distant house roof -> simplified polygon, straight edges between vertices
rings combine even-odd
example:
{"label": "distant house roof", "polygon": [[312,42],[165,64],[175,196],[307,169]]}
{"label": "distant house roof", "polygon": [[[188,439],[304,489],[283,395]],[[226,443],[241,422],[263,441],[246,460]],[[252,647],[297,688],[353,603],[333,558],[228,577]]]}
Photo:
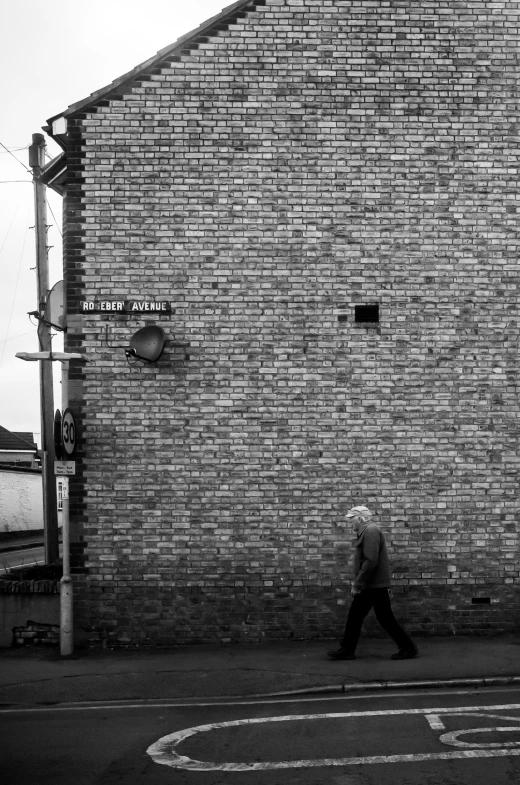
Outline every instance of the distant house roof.
{"label": "distant house roof", "polygon": [[20,473],[42,475],[42,467],[31,467],[24,465],[13,465],[2,463],[0,463],[0,473],[9,472],[16,473]]}
{"label": "distant house roof", "polygon": [[266,0],[239,0],[226,8],[219,14],[211,18],[192,31],[179,38],[172,44],[158,51],[156,55],[137,66],[105,87],[94,92],[86,98],[69,106],[66,110],[50,118],[47,125],[43,129],[64,148],[66,147],[66,119],[79,111],[93,107],[103,99],[112,98],[121,94],[121,89],[126,88],[135,80],[145,77],[158,68],[163,61],[170,61],[174,58],[189,54],[191,50],[197,49],[199,44],[208,41],[207,37],[225,29],[237,19],[246,17],[247,13],[266,4]]}
{"label": "distant house roof", "polygon": [[12,432],[14,435],[22,439],[27,442],[36,449],[36,444],[34,441],[34,437],[32,432]]}
{"label": "distant house roof", "polygon": [[34,441],[33,434],[28,432],[12,432],[0,425],[0,451],[29,452],[33,453],[37,451],[37,446]]}

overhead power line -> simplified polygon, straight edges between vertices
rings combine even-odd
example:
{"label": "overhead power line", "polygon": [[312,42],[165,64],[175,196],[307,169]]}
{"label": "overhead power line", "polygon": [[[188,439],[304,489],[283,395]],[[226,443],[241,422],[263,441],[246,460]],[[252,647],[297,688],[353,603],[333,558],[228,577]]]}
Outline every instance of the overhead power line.
{"label": "overhead power line", "polygon": [[61,236],[63,237],[62,232],[60,228],[52,210],[52,208],[48,200],[46,200],[48,206],[52,216],[55,222],[56,227],[58,230]]}
{"label": "overhead power line", "polygon": [[8,237],[14,221],[18,212],[20,206],[20,202],[22,197],[20,197],[20,200],[15,210],[5,236],[1,246],[0,247],[0,255],[8,238]]}
{"label": "overhead power line", "polygon": [[[6,148],[7,152],[7,153],[11,154],[11,152],[15,152],[20,151],[26,149],[28,149],[28,145],[21,147],[10,148]],[[2,155],[6,154],[6,152],[0,152],[0,155]]]}
{"label": "overhead power line", "polygon": [[35,335],[37,334],[37,330],[35,329],[28,332],[14,336],[4,339],[0,339],[0,343],[5,343],[16,339],[22,337],[29,335]]}
{"label": "overhead power line", "polygon": [[30,174],[32,174],[30,170],[9,150],[2,142],[0,142],[0,146],[8,153]]}
{"label": "overhead power line", "polygon": [[[24,236],[22,248],[19,261],[16,281],[14,293],[11,303],[11,307],[6,332],[6,338],[3,344],[2,352],[0,358],[0,365],[2,364],[12,319],[12,317],[18,289],[20,274],[27,236],[28,232],[28,226],[26,226],[26,230]],[[26,223],[28,225],[29,213],[29,208],[28,209]]]}

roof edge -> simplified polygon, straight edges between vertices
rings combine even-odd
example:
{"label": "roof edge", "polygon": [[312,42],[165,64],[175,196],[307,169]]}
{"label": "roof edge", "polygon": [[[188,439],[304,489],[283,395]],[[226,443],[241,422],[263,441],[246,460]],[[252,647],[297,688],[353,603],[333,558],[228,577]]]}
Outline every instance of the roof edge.
{"label": "roof edge", "polygon": [[231,17],[238,12],[249,10],[255,10],[257,6],[262,6],[266,4],[266,0],[239,0],[226,7],[217,15],[204,22],[197,28],[183,35],[172,44],[158,51],[155,55],[115,80],[108,85],[92,93],[86,98],[72,104],[64,111],[53,116],[47,120],[48,125],[45,129],[52,138],[52,125],[55,120],[61,117],[70,117],[79,111],[95,105],[99,101],[108,97],[111,93],[155,66],[168,57],[173,56],[180,50],[185,48],[202,36],[211,34],[212,29],[216,25],[224,23]]}
{"label": "roof edge", "polygon": [[33,449],[28,447],[24,448],[18,448],[15,447],[11,448],[4,448],[0,449],[0,453],[29,453],[33,454],[37,451],[37,447]]}
{"label": "roof edge", "polygon": [[4,471],[18,473],[26,473],[31,474],[42,475],[42,469],[40,468],[26,467],[16,466],[5,464],[0,463],[0,472]]}
{"label": "roof edge", "polygon": [[[40,177],[42,183],[51,188],[62,196],[64,195],[64,179],[66,175],[67,162],[66,153],[62,151],[58,156],[54,158],[42,169]],[[43,130],[49,131],[47,128]]]}
{"label": "roof edge", "polygon": [[6,448],[0,448],[0,452],[35,452],[37,449],[35,442],[29,443],[24,437],[18,436],[16,432],[8,431],[10,430],[0,425],[0,442],[7,434],[7,438],[14,440],[14,445]]}

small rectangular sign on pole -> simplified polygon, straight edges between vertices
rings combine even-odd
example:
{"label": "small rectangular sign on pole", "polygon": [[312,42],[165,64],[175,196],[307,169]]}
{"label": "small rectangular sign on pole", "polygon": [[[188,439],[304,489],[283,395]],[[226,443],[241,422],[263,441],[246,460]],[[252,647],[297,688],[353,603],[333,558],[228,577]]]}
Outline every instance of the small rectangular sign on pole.
{"label": "small rectangular sign on pole", "polygon": [[76,461],[54,461],[54,469],[55,475],[60,476],[74,476],[76,472]]}
{"label": "small rectangular sign on pole", "polygon": [[64,500],[68,500],[69,498],[69,482],[68,477],[64,477],[60,482],[61,486],[61,497],[62,501]]}

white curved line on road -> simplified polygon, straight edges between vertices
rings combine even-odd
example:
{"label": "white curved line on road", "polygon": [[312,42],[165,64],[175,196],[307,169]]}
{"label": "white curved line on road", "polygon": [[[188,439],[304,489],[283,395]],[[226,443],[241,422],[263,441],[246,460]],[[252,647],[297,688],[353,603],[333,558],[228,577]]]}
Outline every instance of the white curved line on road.
{"label": "white curved line on road", "polygon": [[146,751],[156,763],[176,769],[199,771],[251,771],[281,769],[360,765],[380,763],[391,763],[468,758],[497,757],[512,755],[520,755],[520,749],[514,749],[503,744],[499,748],[487,749],[467,749],[450,752],[381,756],[353,757],[349,758],[240,763],[200,761],[178,754],[175,750],[184,740],[195,735],[217,729],[276,722],[290,722],[307,720],[336,719],[368,716],[372,717],[379,716],[443,714],[460,715],[481,710],[520,710],[520,703],[508,705],[481,707],[455,707],[436,709],[411,709],[379,711],[294,715],[290,715],[262,718],[250,718],[196,726],[178,731],[163,737],[149,747]]}
{"label": "white curved line on road", "polygon": [[466,742],[459,740],[458,736],[465,735],[469,735],[481,733],[508,732],[519,732],[520,728],[517,726],[499,727],[481,728],[465,729],[443,734],[439,737],[439,741],[448,745],[463,748],[481,748],[484,746],[487,748],[509,748],[520,747],[520,742],[500,742],[496,743]]}
{"label": "white curved line on road", "polygon": [[[465,717],[473,716],[476,717],[482,717],[486,719],[498,719],[513,722],[520,722],[520,717],[514,717],[503,715],[469,711],[464,713]],[[445,730],[445,726],[438,714],[426,714],[426,719],[433,730]],[[449,716],[449,711],[445,711],[444,716],[445,717]],[[460,716],[457,711],[454,716]],[[520,728],[515,728],[516,730],[520,730]],[[478,747],[482,745],[474,745]],[[504,745],[496,745],[500,747]]]}

